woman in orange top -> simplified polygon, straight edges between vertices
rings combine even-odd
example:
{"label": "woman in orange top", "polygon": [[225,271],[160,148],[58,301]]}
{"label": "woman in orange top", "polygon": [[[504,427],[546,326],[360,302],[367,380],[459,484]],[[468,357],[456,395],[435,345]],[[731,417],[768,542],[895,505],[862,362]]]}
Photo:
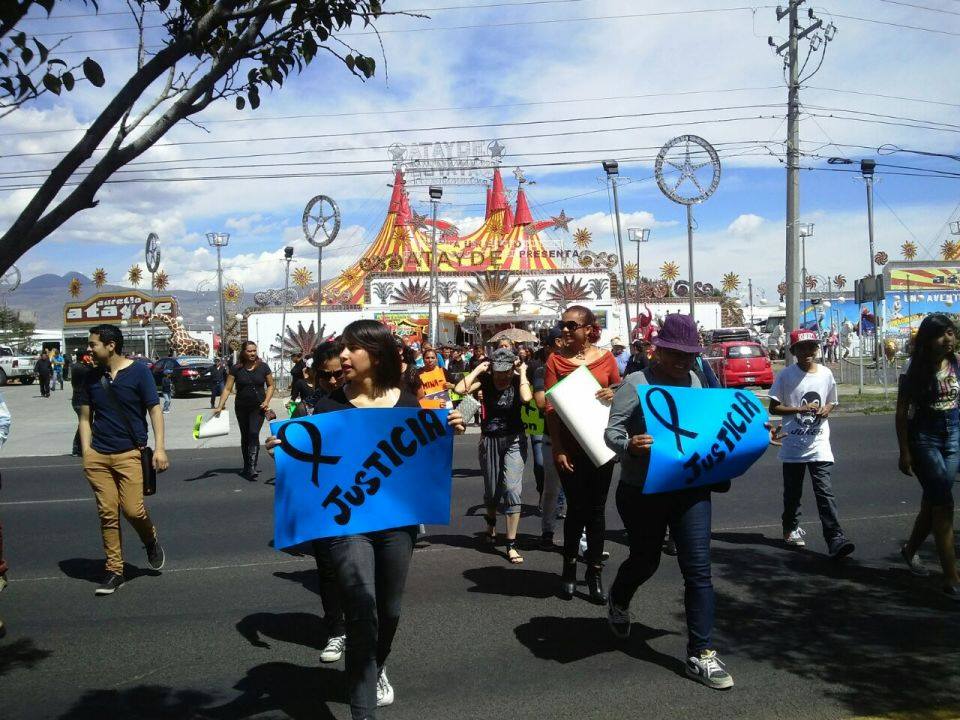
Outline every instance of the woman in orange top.
{"label": "woman in orange top", "polygon": [[[576,565],[581,535],[585,528],[587,538],[586,579],[591,601],[600,604],[607,602],[601,578],[605,525],[605,508],[613,470],[613,460],[598,468],[592,462],[557,414],[548,399],[546,409],[547,424],[552,444],[554,461],[567,501],[567,511],[564,527],[563,563],[561,597],[572,599],[576,583]],[[545,368],[545,390],[549,389],[580,366],[585,365],[602,386],[596,397],[606,403],[611,403],[614,393],[611,387],[621,381],[616,361],[611,353],[594,345],[601,333],[594,312],[583,306],[572,306],[563,313],[560,325],[562,332],[561,349],[550,356]]]}

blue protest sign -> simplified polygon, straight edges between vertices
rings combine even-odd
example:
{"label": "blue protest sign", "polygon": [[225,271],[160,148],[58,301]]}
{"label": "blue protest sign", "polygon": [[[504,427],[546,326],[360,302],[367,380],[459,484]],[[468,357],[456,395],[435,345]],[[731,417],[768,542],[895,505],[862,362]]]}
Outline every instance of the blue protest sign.
{"label": "blue protest sign", "polygon": [[655,439],[650,451],[650,463],[643,492],[647,494],[667,492],[720,483],[742,475],[765,451],[769,443],[769,432],[764,426],[769,417],[756,397],[748,392],[736,390],[702,389],[641,385],[638,389],[640,405],[645,417],[647,433]]}
{"label": "blue protest sign", "polygon": [[275,450],[276,477],[274,547],[281,549],[314,539],[355,534],[422,523],[448,524],[450,511],[453,435],[447,425],[447,411],[412,408],[350,409],[271,423],[271,430],[281,443]]}

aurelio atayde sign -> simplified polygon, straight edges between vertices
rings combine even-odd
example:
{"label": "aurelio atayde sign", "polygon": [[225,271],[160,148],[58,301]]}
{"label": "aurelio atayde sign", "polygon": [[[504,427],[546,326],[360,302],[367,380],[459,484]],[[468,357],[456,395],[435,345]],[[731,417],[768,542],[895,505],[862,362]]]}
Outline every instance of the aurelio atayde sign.
{"label": "aurelio atayde sign", "polygon": [[64,326],[90,325],[105,322],[146,318],[150,313],[175,317],[176,313],[176,299],[172,296],[162,296],[152,297],[140,291],[133,290],[119,293],[99,293],[83,301],[68,303],[64,306]]}

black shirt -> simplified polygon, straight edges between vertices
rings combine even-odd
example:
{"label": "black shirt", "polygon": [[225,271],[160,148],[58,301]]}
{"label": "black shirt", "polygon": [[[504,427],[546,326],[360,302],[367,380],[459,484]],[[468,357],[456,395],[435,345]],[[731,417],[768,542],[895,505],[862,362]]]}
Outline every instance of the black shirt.
{"label": "black shirt", "polygon": [[73,391],[72,397],[72,401],[78,404],[82,401],[84,389],[84,385],[86,381],[87,376],[91,370],[90,366],[82,362],[77,362],[72,366],[71,379],[70,379]]}
{"label": "black shirt", "polygon": [[52,373],[52,366],[49,358],[44,354],[37,362],[35,366],[35,372],[41,377],[49,377]]}
{"label": "black shirt", "polygon": [[[108,392],[101,384],[101,378],[107,377],[105,368],[96,368],[87,373],[82,390],[81,404],[90,406],[93,412],[92,435],[92,448],[101,453],[108,454],[125,452],[147,444],[148,434],[145,414],[148,409],[158,404],[159,400],[153,376],[144,364],[133,361],[129,366],[119,371],[110,385],[117,402],[112,402]],[[132,437],[124,418],[125,415],[136,437]]]}
{"label": "black shirt", "polygon": [[510,385],[503,390],[497,389],[491,373],[483,373],[479,379],[483,396],[484,415],[481,425],[481,434],[489,436],[503,436],[525,432],[520,413],[522,402],[520,396],[520,378],[516,375],[512,376]]}
{"label": "black shirt", "polygon": [[[335,403],[341,407],[325,409],[318,407],[314,412],[327,412],[331,409],[335,409],[354,408],[356,407],[347,399],[344,388],[338,388],[325,399],[331,403]],[[393,407],[397,408],[408,407],[420,407],[419,401],[415,394],[411,393],[405,389],[401,388],[401,392],[397,402]]]}
{"label": "black shirt", "polygon": [[252,370],[248,370],[241,364],[237,364],[230,370],[230,374],[235,378],[235,387],[237,395],[236,404],[240,406],[258,406],[265,400],[265,385],[267,376],[271,374],[269,366],[260,361]]}

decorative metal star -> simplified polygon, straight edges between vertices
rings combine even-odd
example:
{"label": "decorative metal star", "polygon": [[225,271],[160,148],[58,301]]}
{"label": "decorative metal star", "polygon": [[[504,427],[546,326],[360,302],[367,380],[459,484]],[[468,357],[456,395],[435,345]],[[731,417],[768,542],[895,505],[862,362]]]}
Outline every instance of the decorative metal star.
{"label": "decorative metal star", "polygon": [[412,213],[411,223],[413,227],[417,230],[426,230],[426,216],[421,215],[414,210]]}
{"label": "decorative metal star", "polygon": [[491,159],[498,161],[502,161],[503,154],[506,148],[497,139],[488,144],[488,149]]}
{"label": "decorative metal star", "polygon": [[391,160],[396,161],[402,160],[406,152],[406,147],[398,143],[394,143],[388,147],[388,152],[391,156]]}
{"label": "decorative metal star", "polygon": [[513,172],[514,175],[518,182],[518,183],[522,184],[526,182],[526,181],[523,169],[521,167],[517,167]]}
{"label": "decorative metal star", "polygon": [[690,145],[688,141],[684,155],[684,159],[682,163],[673,162],[669,160],[664,161],[669,165],[680,172],[680,176],[672,190],[676,192],[684,181],[689,179],[701,194],[705,192],[698,180],[696,176],[696,171],[711,164],[710,160],[700,163],[693,163],[691,160]]}
{"label": "decorative metal star", "polygon": [[560,215],[555,217],[550,217],[555,227],[561,229],[567,232],[569,232],[568,224],[574,219],[570,217],[565,215],[565,213],[562,209]]}

